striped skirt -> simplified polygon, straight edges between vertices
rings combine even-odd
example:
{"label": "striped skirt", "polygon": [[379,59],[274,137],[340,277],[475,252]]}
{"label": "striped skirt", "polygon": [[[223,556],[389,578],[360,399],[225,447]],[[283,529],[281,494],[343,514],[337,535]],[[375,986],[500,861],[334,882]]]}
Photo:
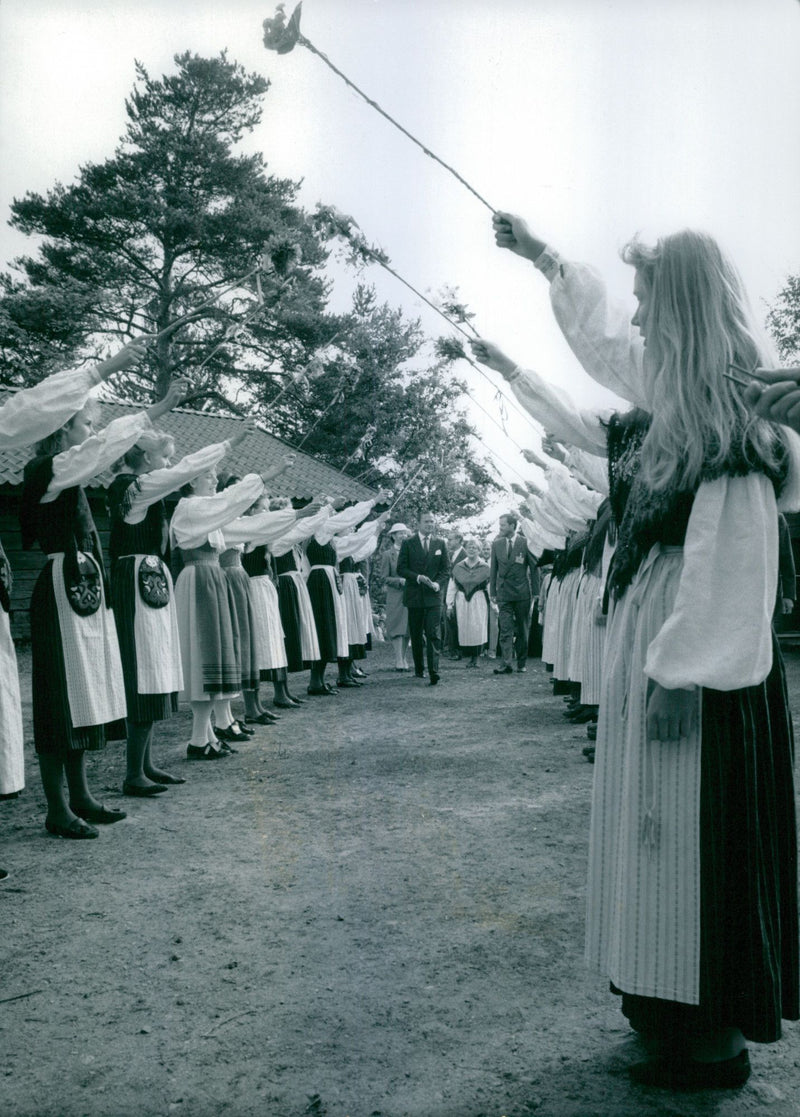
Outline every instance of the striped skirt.
{"label": "striped skirt", "polygon": [[797,849],[793,783],[793,743],[781,657],[776,643],[773,669],[763,684],[737,691],[698,690],[698,731],[675,746],[647,741],[645,659],[648,646],[671,612],[682,569],[682,549],[655,547],[610,616],[598,727],[587,896],[587,960],[609,976],[634,1027],[681,1031],[738,1027],[753,1042],[770,1042],[780,1037],[781,1019],[798,1019]]}
{"label": "striped skirt", "polygon": [[241,687],[241,670],[238,656],[239,634],[234,603],[228,581],[217,561],[190,563],[182,569],[175,584],[175,599],[177,612],[184,680],[181,698],[186,701],[199,701],[236,695]]}
{"label": "striped skirt", "polygon": [[558,627],[560,610],[561,582],[556,577],[550,577],[546,596],[545,611],[543,626],[543,636],[542,659],[545,664],[554,665],[556,637]]}
{"label": "striped skirt", "polygon": [[25,787],[23,744],[23,727],[18,670],[15,649],[10,630],[9,615],[0,607],[0,795],[11,795]]}
{"label": "striped skirt", "polygon": [[572,628],[576,610],[578,583],[581,575],[581,570],[577,569],[568,572],[562,580],[559,595],[558,627],[555,634],[554,665],[554,677],[559,680],[566,680],[570,678],[569,669]]}
{"label": "striped skirt", "polygon": [[587,606],[583,646],[583,658],[581,670],[581,701],[587,705],[599,705],[600,701],[602,673],[606,634],[606,625],[597,623],[596,617],[599,599],[602,594],[602,582],[595,574],[585,574]]}

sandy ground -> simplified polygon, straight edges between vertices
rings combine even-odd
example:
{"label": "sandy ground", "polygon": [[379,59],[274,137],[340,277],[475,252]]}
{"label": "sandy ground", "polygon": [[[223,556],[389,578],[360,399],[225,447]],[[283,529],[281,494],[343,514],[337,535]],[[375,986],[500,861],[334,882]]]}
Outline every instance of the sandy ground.
{"label": "sandy ground", "polygon": [[[334,699],[311,699],[226,761],[206,765],[183,761],[189,719],[184,713],[163,729],[157,755],[191,781],[152,801],[121,799],[122,753],[117,745],[90,759],[93,786],[130,814],[92,842],[66,842],[44,834],[42,797],[32,752],[28,759],[29,787],[19,799],[0,804],[1,861],[13,874],[0,889],[3,954],[0,1110],[7,1117],[118,1117],[154,1115],[278,1117],[632,1117],[763,1113],[780,1117],[800,1114],[800,1026],[789,1024],[781,1044],[750,1047],[754,1073],[743,1091],[681,1096],[632,1086],[624,1067],[642,1055],[603,980],[585,970],[582,955],[585,862],[592,769],[581,756],[585,729],[566,726],[538,662],[524,675],[495,679],[486,659],[477,672],[446,662],[442,685],[434,690],[395,672],[384,646],[368,659],[369,683]],[[800,658],[790,658],[791,686],[800,710]]]}

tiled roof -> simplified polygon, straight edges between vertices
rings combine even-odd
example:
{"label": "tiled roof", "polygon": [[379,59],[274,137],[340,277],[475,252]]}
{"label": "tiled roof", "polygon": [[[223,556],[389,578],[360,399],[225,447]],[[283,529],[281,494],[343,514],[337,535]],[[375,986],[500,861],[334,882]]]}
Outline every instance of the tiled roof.
{"label": "tiled roof", "polygon": [[[220,468],[240,476],[250,472],[262,472],[278,464],[288,452],[296,453],[296,462],[292,469],[280,475],[269,483],[270,494],[274,496],[306,497],[324,495],[340,495],[349,500],[365,500],[375,496],[375,491],[300,451],[296,451],[287,443],[259,429],[227,455]],[[232,438],[245,420],[236,417],[176,409],[161,419],[157,425],[174,436],[176,449],[175,460],[204,446]],[[22,480],[24,466],[33,453],[29,446],[16,450],[0,450],[0,484],[19,485]],[[101,415],[98,426],[102,426],[122,415],[137,410],[138,405],[100,401]],[[92,484],[108,487],[113,475],[107,471]],[[0,403],[10,389],[0,389]]]}

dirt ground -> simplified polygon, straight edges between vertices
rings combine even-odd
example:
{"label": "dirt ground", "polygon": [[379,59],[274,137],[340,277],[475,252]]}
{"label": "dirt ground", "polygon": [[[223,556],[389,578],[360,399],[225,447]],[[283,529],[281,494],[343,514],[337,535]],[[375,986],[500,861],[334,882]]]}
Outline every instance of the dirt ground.
{"label": "dirt ground", "polygon": [[[183,760],[189,720],[184,712],[162,731],[157,756],[190,780],[153,801],[121,799],[121,746],[90,758],[93,787],[130,814],[90,843],[48,838],[35,760],[28,754],[28,788],[19,799],[0,804],[1,861],[12,873],[0,890],[3,955],[0,1110],[6,1117],[218,1117],[629,1117],[800,1113],[800,1026],[789,1024],[781,1044],[750,1047],[754,1075],[742,1091],[682,1096],[632,1086],[625,1065],[642,1055],[603,980],[585,970],[582,957],[585,864],[592,769],[582,756],[585,728],[566,726],[538,661],[525,674],[495,679],[488,659],[475,672],[445,661],[442,684],[435,690],[394,671],[385,645],[370,656],[365,688],[307,702],[225,761],[203,765]],[[800,710],[800,656],[791,656],[789,677]]]}

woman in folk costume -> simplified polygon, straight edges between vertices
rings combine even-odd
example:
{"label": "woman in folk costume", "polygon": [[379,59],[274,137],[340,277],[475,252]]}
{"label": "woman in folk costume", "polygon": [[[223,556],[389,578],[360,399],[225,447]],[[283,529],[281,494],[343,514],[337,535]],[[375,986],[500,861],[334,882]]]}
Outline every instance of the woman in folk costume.
{"label": "woman in folk costume", "polygon": [[469,658],[466,665],[469,669],[477,667],[477,658],[488,639],[488,615],[489,611],[487,591],[490,575],[490,567],[480,556],[477,538],[469,536],[463,541],[467,556],[453,567],[447,593],[447,608],[455,610],[459,644],[462,654]]}
{"label": "woman in folk costume", "polygon": [[[26,467],[20,516],[23,544],[28,549],[37,541],[49,559],[34,587],[30,605],[34,737],[47,804],[46,830],[53,835],[71,838],[95,838],[98,832],[93,823],[111,823],[125,817],[125,812],[108,809],[93,796],[86,781],[85,752],[102,748],[106,739],[124,739],[126,710],[124,685],[117,636],[106,583],[101,547],[83,485],[108,468],[132,447],[151,422],[173,407],[180,394],[170,389],[165,399],[146,411],[116,419],[98,434],[94,434],[91,401],[57,432],[38,444],[36,457]],[[67,800],[64,785],[65,773],[69,795]]]}
{"label": "woman in folk costume", "polygon": [[409,666],[406,659],[409,642],[408,612],[403,602],[403,596],[405,581],[397,576],[397,561],[401,544],[411,533],[405,524],[397,523],[389,529],[390,545],[384,551],[381,557],[380,576],[384,584],[386,597],[385,614],[385,637],[392,642],[395,654],[395,670],[400,671],[409,671]]}
{"label": "woman in folk costume", "polygon": [[[173,548],[178,548],[184,565],[174,585],[184,682],[181,697],[190,702],[193,715],[192,735],[187,747],[187,758],[191,760],[216,760],[234,751],[225,741],[218,741],[211,724],[212,707],[219,702],[218,712],[223,721],[227,702],[239,692],[242,682],[242,669],[239,657],[237,616],[229,581],[220,566],[219,555],[227,549],[222,528],[246,511],[263,492],[264,482],[258,474],[250,474],[224,491],[217,493],[217,471],[213,467],[182,488],[183,498],[176,507],[170,526],[170,537]],[[244,423],[243,435],[256,430],[254,423]]]}
{"label": "woman in folk costume", "polygon": [[[314,516],[319,510],[319,504],[309,504],[300,513],[289,507],[271,510],[265,493],[244,515],[225,527],[225,542],[233,546],[245,544],[241,562],[250,580],[250,596],[254,621],[253,625],[259,681],[272,681],[275,706],[282,709],[296,708],[303,704],[288,690],[286,645],[277,592],[272,575],[272,564],[268,547],[287,534],[300,519]],[[244,690],[246,722],[266,725],[276,721],[277,717],[260,704],[258,683],[253,690]]]}
{"label": "woman in folk costume", "polygon": [[277,579],[278,598],[281,621],[284,633],[288,672],[292,673],[310,669],[312,664],[321,659],[315,620],[305,578],[301,572],[301,567],[305,557],[302,552],[302,546],[325,522],[333,512],[331,505],[326,502],[314,516],[299,521],[270,547]]}
{"label": "woman in folk costume", "polygon": [[[246,707],[254,712],[258,706],[257,695],[260,681],[259,640],[251,579],[243,566],[242,559],[248,539],[240,533],[236,538],[229,535],[225,537],[226,545],[219,558],[221,568],[228,581],[231,600],[233,605],[237,653],[241,674],[241,687]],[[256,732],[252,727],[233,717],[229,698],[219,698],[214,705],[215,736],[227,744],[248,740]],[[265,483],[277,477],[294,463],[295,455],[285,456],[279,465],[262,474]],[[218,486],[222,490],[238,482],[241,478],[230,476]],[[258,724],[275,723],[280,718],[261,710],[266,715]]]}
{"label": "woman in folk costume", "polygon": [[348,682],[358,686],[357,678],[367,676],[356,665],[356,661],[365,659],[368,636],[366,616],[362,601],[368,589],[363,573],[356,569],[362,553],[373,550],[377,543],[378,535],[389,514],[385,512],[379,519],[361,525],[358,531],[334,536],[331,541],[336,551],[342,586],[342,594],[347,630],[348,652],[348,663],[345,668],[340,662],[339,686],[346,687]]}
{"label": "woman in folk costume", "polygon": [[[0,450],[12,450],[39,442],[56,431],[85,406],[91,390],[116,372],[123,370],[140,360],[145,351],[143,340],[129,344],[108,360],[81,370],[69,370],[52,375],[31,388],[15,392],[0,408]],[[0,799],[16,797],[24,786],[23,727],[16,655],[9,624],[12,582],[11,569],[0,542]],[[0,880],[7,876],[6,870],[0,869]]]}
{"label": "woman in folk costume", "polygon": [[175,442],[164,430],[146,431],[123,459],[122,469],[110,487],[108,499],[111,526],[109,548],[113,605],[125,680],[127,712],[127,768],[122,793],[135,797],[146,797],[166,792],[167,785],[184,783],[184,778],[158,768],[151,757],[155,721],[168,719],[177,709],[177,694],[184,688],[173,582],[169,570],[168,521],[164,498],[218,465],[227,452],[245,437],[243,433],[228,441],[204,447],[170,467]]}
{"label": "woman in folk costume", "polygon": [[307,581],[308,590],[315,621],[321,658],[312,665],[308,694],[319,696],[326,696],[337,693],[334,688],[325,683],[325,670],[328,663],[337,662],[339,667],[338,685],[352,687],[360,685],[349,677],[349,648],[347,622],[341,584],[341,577],[336,570],[337,550],[332,541],[336,534],[350,530],[363,521],[377,503],[384,499],[387,494],[381,493],[377,498],[358,503],[328,517],[306,545],[306,557],[311,567]]}
{"label": "woman in folk costume", "polygon": [[514,217],[498,215],[497,242],[534,259],[551,279],[551,296],[560,323],[585,367],[650,412],[608,429],[611,499],[623,509],[609,582],[612,597],[598,731],[588,887],[587,957],[610,977],[631,1023],[659,1047],[655,1058],[630,1069],[636,1081],[671,1087],[739,1086],[750,1073],[745,1039],[769,1043],[781,1037],[781,1019],[798,1019],[797,845],[793,785],[793,744],[781,655],[770,624],[777,584],[778,506],[791,510],[797,505],[797,437],[749,414],[739,387],[725,377],[729,361],[750,368],[769,364],[766,348],[752,322],[739,277],[710,237],[686,231],[661,239],[654,249],[631,243],[623,256],[635,269],[634,292],[639,305],[630,328],[612,306],[595,274],[559,260]]}
{"label": "woman in folk costume", "polygon": [[[366,537],[363,544],[352,557],[359,580],[360,602],[363,620],[363,626],[366,633],[366,650],[371,652],[376,631],[374,613],[370,589],[372,565],[372,557],[377,549],[379,541],[379,532],[375,532],[371,537]],[[388,520],[388,513],[381,519],[381,527]]]}

